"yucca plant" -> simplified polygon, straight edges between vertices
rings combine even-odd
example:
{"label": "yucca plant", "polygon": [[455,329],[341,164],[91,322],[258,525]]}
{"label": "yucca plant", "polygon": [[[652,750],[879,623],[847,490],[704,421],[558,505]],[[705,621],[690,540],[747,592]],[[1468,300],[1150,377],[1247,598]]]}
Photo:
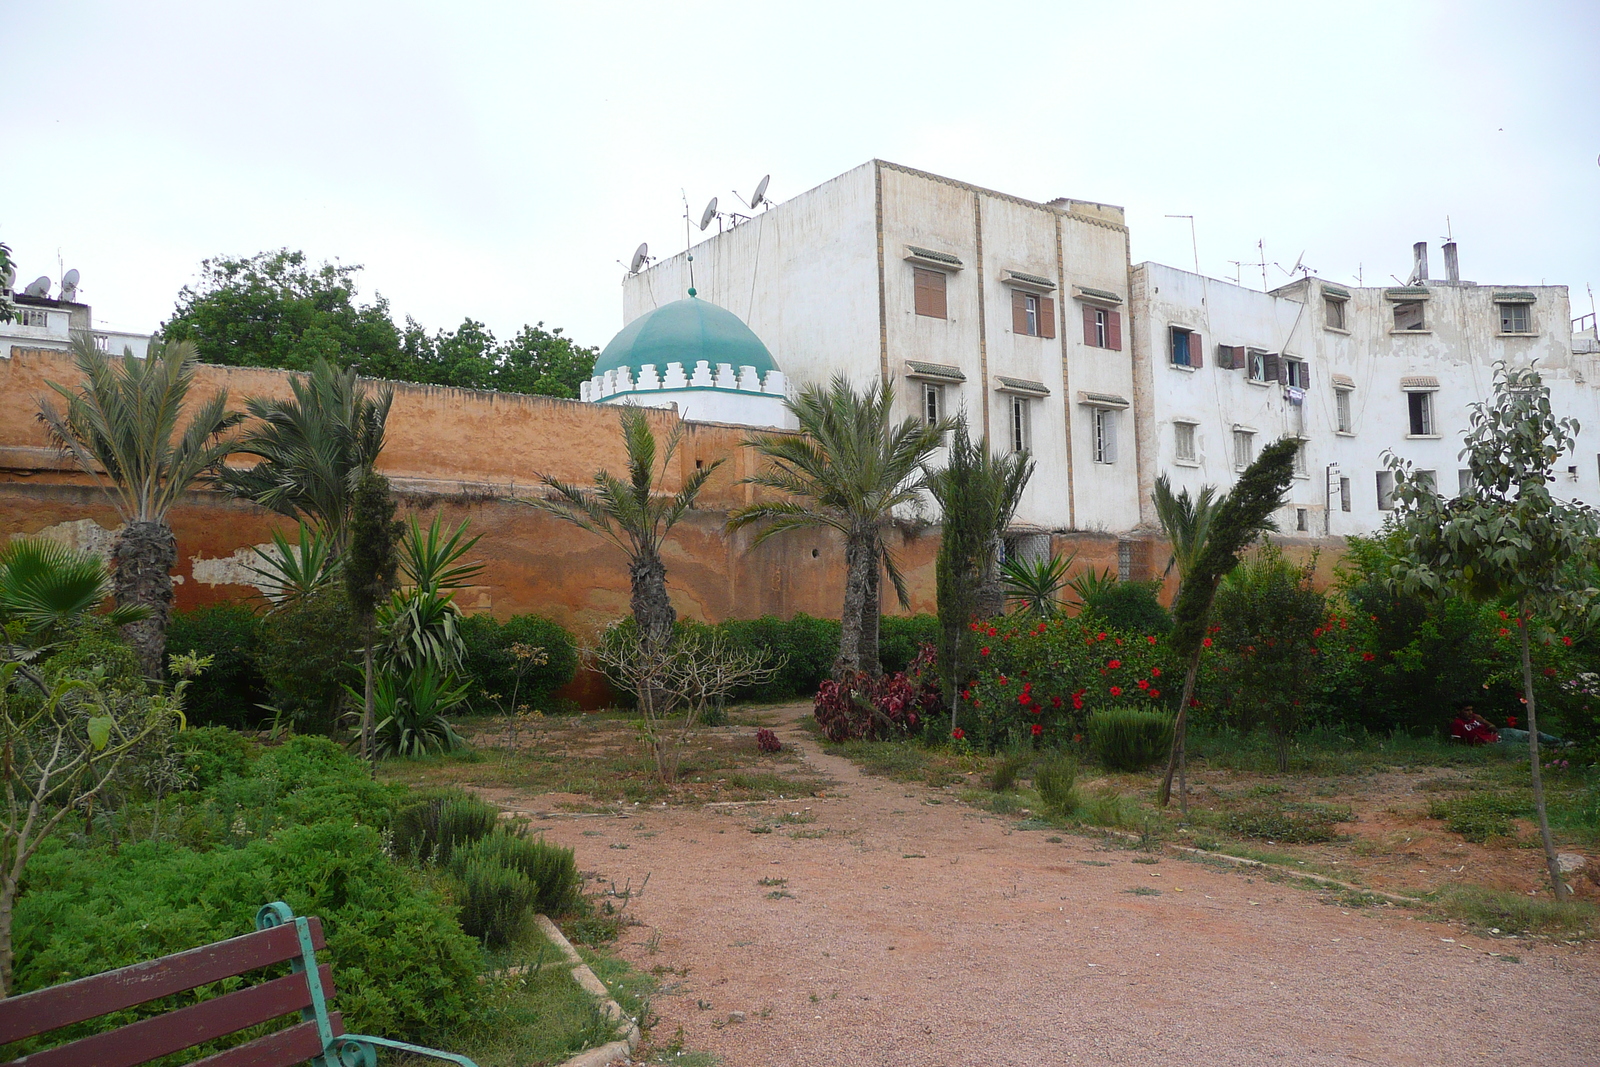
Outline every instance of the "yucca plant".
{"label": "yucca plant", "polygon": [[382,652],[386,665],[408,671],[428,662],[449,670],[458,665],[465,648],[459,627],[462,616],[453,594],[469,585],[484,570],[483,562],[461,560],[476,544],[479,536],[467,537],[465,521],[446,536],[440,517],[435,516],[425,533],[413,517],[400,546],[399,568],[410,587],[397,591],[378,612],[378,627],[383,636]]}
{"label": "yucca plant", "polygon": [[1075,558],[1072,553],[1065,557],[1052,556],[1033,559],[1009,557],[1001,565],[1002,584],[1007,598],[1014,603],[1013,613],[1034,615],[1045,619],[1058,615],[1061,605],[1060,593],[1067,583],[1067,574]]}
{"label": "yucca plant", "polygon": [[[167,514],[190,486],[218,469],[235,445],[226,435],[243,417],[227,410],[228,396],[224,389],[198,405],[187,404],[199,363],[192,343],[152,341],[145,359],[135,358],[128,349],[120,359],[99,351],[88,333],[75,333],[71,353],[83,379],[77,388],[46,382],[65,404],[59,409],[51,398],[40,397],[38,416],[57,447],[94,479],[115,506],[123,522],[112,547],[112,587],[118,606],[143,606],[146,614],[122,628],[149,678],[162,676],[165,633],[174,597],[171,570],[178,558],[176,541]],[[180,420],[187,407],[190,416],[180,432]]]}
{"label": "yucca plant", "polygon": [[331,543],[319,530],[302,522],[298,528],[298,540],[291,544],[283,531],[275,530],[271,533],[272,549],[253,549],[259,562],[247,566],[256,577],[264,594],[274,607],[302,599],[331,586],[338,576],[339,560],[333,553]]}
{"label": "yucca plant", "polygon": [[[385,671],[374,680],[374,692],[377,723],[374,733],[374,754],[379,757],[424,755],[429,753],[454,751],[464,747],[465,742],[455,732],[444,716],[465,702],[469,686],[431,663],[426,663],[408,671]],[[346,689],[353,700],[362,700],[363,694],[350,687]]]}
{"label": "yucca plant", "polygon": [[1078,607],[1087,606],[1117,584],[1119,580],[1115,572],[1110,569],[1100,570],[1090,567],[1080,572],[1065,583],[1065,588],[1075,597]]}

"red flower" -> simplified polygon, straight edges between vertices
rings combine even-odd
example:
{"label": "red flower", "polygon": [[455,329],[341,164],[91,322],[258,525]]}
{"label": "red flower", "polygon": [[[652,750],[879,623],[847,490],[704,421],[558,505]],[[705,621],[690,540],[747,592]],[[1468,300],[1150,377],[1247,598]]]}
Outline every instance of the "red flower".
{"label": "red flower", "polygon": [[1506,716],[1506,724],[1508,727],[1515,728],[1519,719],[1515,716]]}
{"label": "red flower", "polygon": [[1042,704],[1034,703],[1029,709],[1032,714],[1037,715],[1042,714]]}
{"label": "red flower", "polygon": [[1158,698],[1160,695],[1160,689],[1151,689],[1148,694],[1153,698]]}
{"label": "red flower", "polygon": [[980,655],[984,656],[988,656],[990,653],[990,648],[986,646],[981,648],[980,649]]}
{"label": "red flower", "polygon": [[1074,734],[1073,739],[1073,743],[1082,743],[1083,736],[1080,732],[1079,734]]}
{"label": "red flower", "polygon": [[1152,677],[1160,677],[1162,672],[1159,667],[1153,667],[1150,672]]}
{"label": "red flower", "polygon": [[997,684],[1003,687],[1008,686],[1009,681],[1007,676],[1002,675],[997,678]]}
{"label": "red flower", "polygon": [[993,637],[997,635],[997,630],[992,626],[988,628],[987,633],[988,636]]}
{"label": "red flower", "polygon": [[1107,634],[1104,632],[1099,632],[1097,635],[1097,640],[1103,641],[1107,638]]}
{"label": "red flower", "polygon": [[1367,651],[1362,653],[1362,660],[1365,662],[1369,662],[1375,660],[1375,655],[1371,652]]}
{"label": "red flower", "polygon": [[1556,673],[1556,669],[1553,667],[1548,667],[1544,669],[1544,674],[1547,676],[1554,676]]}
{"label": "red flower", "polygon": [[1036,723],[1032,725],[1031,732],[1033,736],[1038,736],[1042,734],[1043,730],[1042,724]]}
{"label": "red flower", "polygon": [[979,630],[979,625],[976,621],[969,624],[969,628],[971,631],[976,632]]}
{"label": "red flower", "polygon": [[1563,636],[1561,639],[1564,645],[1569,646],[1572,644],[1572,638],[1569,636]]}
{"label": "red flower", "polygon": [[1119,669],[1122,665],[1120,659],[1113,659],[1107,662],[1107,668],[1112,670]]}
{"label": "red flower", "polygon": [[1026,693],[1021,693],[1018,698],[1018,703],[1021,705],[1026,706],[1031,702],[1031,697]]}
{"label": "red flower", "polygon": [[1191,698],[1189,704],[1190,708],[1197,708],[1201,706],[1200,702],[1198,698]]}
{"label": "red flower", "polygon": [[1157,637],[1153,635],[1149,635],[1147,638],[1147,642],[1151,645],[1156,645],[1158,640]]}
{"label": "red flower", "polygon": [[1502,610],[1498,612],[1499,616],[1503,620],[1508,619],[1508,615],[1506,611]]}
{"label": "red flower", "polygon": [[1058,695],[1051,698],[1052,704],[1054,707],[1059,709],[1062,705],[1062,698]]}
{"label": "red flower", "polygon": [[1147,680],[1141,679],[1136,683],[1138,688],[1143,689],[1149,689],[1150,684]]}
{"label": "red flower", "polygon": [[1498,632],[1498,636],[1502,637],[1506,637],[1510,634],[1510,630],[1506,628],[1500,628]]}
{"label": "red flower", "polygon": [[956,740],[960,740],[964,738],[965,735],[963,730],[959,727],[952,730],[951,737]]}
{"label": "red flower", "polygon": [[1212,647],[1212,639],[1208,637],[1204,638],[1202,643],[1204,647]]}
{"label": "red flower", "polygon": [[1112,686],[1109,691],[1111,696],[1116,697],[1122,695],[1122,689],[1118,686]]}
{"label": "red flower", "polygon": [[1075,696],[1073,699],[1073,706],[1074,710],[1083,710],[1084,704],[1082,697]]}

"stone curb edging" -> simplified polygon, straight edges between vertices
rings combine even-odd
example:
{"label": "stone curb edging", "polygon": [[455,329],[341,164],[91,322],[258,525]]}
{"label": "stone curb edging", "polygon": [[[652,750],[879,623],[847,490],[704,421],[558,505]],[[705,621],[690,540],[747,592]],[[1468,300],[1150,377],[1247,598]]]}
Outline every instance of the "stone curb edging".
{"label": "stone curb edging", "polygon": [[557,948],[571,965],[571,972],[578,985],[599,1000],[602,1013],[617,1026],[621,1035],[619,1039],[597,1048],[587,1050],[563,1062],[559,1067],[606,1067],[618,1058],[628,1059],[641,1038],[638,1026],[626,1016],[605,985],[599,980],[555,924],[546,915],[538,914],[535,919],[541,931]]}

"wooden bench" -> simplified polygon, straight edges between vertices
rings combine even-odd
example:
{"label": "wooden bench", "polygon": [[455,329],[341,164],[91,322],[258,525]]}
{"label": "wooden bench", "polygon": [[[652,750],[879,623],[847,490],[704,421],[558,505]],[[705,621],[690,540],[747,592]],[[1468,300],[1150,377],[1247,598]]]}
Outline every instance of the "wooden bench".
{"label": "wooden bench", "polygon": [[319,918],[294,916],[288,905],[276,901],[258,910],[257,932],[0,1001],[0,1046],[266,967],[290,962],[289,974],[14,1060],[0,1067],[132,1067],[297,1012],[300,1022],[198,1061],[195,1067],[286,1067],[309,1062],[318,1067],[376,1067],[378,1047],[392,1048],[469,1067],[477,1067],[466,1057],[378,1037],[346,1034],[340,1012],[328,1010],[334,990],[330,964],[317,962],[316,952],[326,947]]}

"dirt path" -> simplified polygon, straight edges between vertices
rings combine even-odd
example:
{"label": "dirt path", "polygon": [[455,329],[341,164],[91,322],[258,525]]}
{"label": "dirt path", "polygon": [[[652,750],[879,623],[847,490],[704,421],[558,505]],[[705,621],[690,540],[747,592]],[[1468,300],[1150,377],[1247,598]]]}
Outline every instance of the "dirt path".
{"label": "dirt path", "polygon": [[581,868],[648,890],[628,908],[644,925],[625,930],[620,950],[642,970],[665,968],[655,1040],[665,1044],[681,1026],[685,1048],[714,1050],[728,1067],[815,1067],[819,1065],[1228,1064],[1538,1064],[1542,1067],[1600,1063],[1600,957],[1592,951],[1481,939],[1390,912],[1339,909],[1309,892],[1166,858],[1153,865],[1084,838],[1015,831],[1015,822],[937,800],[931,791],[863,775],[845,760],[823,754],[795,724],[808,708],[781,712],[780,736],[839,784],[826,799],[698,810],[636,810],[629,816],[540,821],[550,839],[575,847]]}

